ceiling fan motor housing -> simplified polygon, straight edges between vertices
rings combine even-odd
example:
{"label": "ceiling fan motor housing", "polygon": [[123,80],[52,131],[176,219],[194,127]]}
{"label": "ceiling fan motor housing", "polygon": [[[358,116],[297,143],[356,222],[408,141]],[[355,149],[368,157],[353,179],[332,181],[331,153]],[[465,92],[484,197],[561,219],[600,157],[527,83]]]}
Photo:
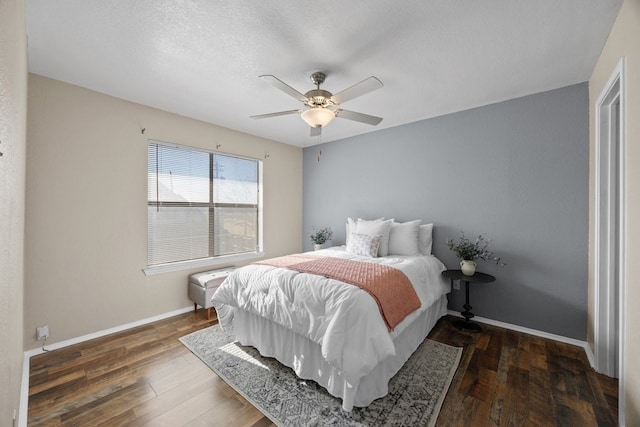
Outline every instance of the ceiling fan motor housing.
{"label": "ceiling fan motor housing", "polygon": [[335,105],[331,98],[333,96],[331,92],[325,90],[319,89],[314,89],[305,93],[305,97],[307,98],[307,102],[304,103],[312,108],[325,108],[330,106]]}

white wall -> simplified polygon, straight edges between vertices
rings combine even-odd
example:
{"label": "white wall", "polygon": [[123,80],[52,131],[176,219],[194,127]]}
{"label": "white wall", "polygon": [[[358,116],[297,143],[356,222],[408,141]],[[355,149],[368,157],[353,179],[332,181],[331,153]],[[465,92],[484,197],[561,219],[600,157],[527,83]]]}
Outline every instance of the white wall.
{"label": "white wall", "polygon": [[27,91],[27,54],[24,0],[1,0],[0,5],[0,150],[3,154],[0,158],[0,376],[2,384],[0,395],[0,425],[11,425],[14,412],[18,410],[23,356],[23,318],[24,260],[23,252],[24,244],[24,211]]}
{"label": "white wall", "polygon": [[[637,309],[637,303],[640,299],[640,288],[636,279],[640,274],[640,247],[638,243],[640,239],[640,119],[640,40],[640,0],[625,0],[590,80],[590,207],[589,212],[594,213],[595,166],[594,162],[595,150],[595,110],[594,105],[596,101],[621,58],[626,56],[626,147],[626,209],[627,226],[626,267],[627,285],[625,291],[625,328],[624,376],[626,409],[625,414],[627,426],[640,426],[640,360],[637,356],[640,352],[640,313]],[[588,340],[593,346],[594,293],[593,264],[594,253],[593,216],[591,216],[590,233],[589,321]]]}
{"label": "white wall", "polygon": [[187,271],[145,276],[141,270],[147,265],[147,140],[154,139],[235,154],[264,160],[264,250],[267,257],[301,251],[302,185],[302,149],[234,131],[147,107],[39,76],[30,74],[29,83],[26,209],[26,243],[25,348],[36,348],[35,327],[46,324],[51,327],[51,343],[73,338],[187,307],[191,304],[187,296]]}

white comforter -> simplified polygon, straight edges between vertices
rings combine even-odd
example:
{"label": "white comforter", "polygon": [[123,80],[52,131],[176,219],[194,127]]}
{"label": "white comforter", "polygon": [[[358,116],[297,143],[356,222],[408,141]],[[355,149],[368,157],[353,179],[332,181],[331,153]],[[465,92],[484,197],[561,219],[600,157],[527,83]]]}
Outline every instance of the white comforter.
{"label": "white comforter", "polygon": [[375,300],[366,292],[355,286],[324,277],[263,265],[249,265],[237,270],[226,279],[213,296],[212,301],[222,327],[231,325],[235,311],[239,309],[261,316],[312,340],[321,346],[323,359],[342,372],[349,383],[357,384],[360,378],[368,374],[380,361],[396,353],[392,338],[399,333],[424,310],[442,295],[450,291],[450,284],[440,275],[446,268],[435,256],[401,256],[370,258],[346,254],[342,246],[315,252],[315,254],[383,264],[399,269],[410,279],[422,304],[421,308],[408,315],[393,331],[389,332],[382,318]]}

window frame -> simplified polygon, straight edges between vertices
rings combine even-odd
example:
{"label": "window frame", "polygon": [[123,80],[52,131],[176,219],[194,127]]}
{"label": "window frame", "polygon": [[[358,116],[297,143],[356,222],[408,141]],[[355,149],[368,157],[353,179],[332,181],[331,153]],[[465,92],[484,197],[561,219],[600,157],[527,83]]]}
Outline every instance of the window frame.
{"label": "window frame", "polygon": [[[174,206],[185,207],[207,207],[210,212],[209,254],[213,253],[213,246],[215,238],[213,236],[213,227],[214,219],[213,212],[215,208],[234,207],[256,207],[252,204],[240,204],[220,202],[216,203],[213,198],[214,176],[214,157],[218,155],[246,160],[255,161],[257,165],[257,225],[258,229],[256,250],[252,251],[169,262],[160,264],[148,265],[142,270],[146,276],[196,268],[227,266],[232,263],[264,258],[263,242],[263,161],[259,159],[195,147],[149,139],[147,143],[147,151],[152,144],[193,151],[203,152],[210,155],[209,201],[197,203],[189,202],[173,202],[149,201],[148,192],[145,207],[148,211],[149,207],[164,206],[170,207]],[[147,153],[147,191],[149,176],[148,169],[149,165]],[[147,251],[149,248],[149,232],[147,227]],[[147,217],[147,225],[150,223]]]}

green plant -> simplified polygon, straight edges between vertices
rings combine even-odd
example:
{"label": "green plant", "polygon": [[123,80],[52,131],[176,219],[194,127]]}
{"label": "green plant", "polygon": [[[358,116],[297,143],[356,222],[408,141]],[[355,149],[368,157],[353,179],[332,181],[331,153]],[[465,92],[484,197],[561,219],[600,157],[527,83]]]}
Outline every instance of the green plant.
{"label": "green plant", "polygon": [[473,241],[465,237],[464,232],[461,232],[461,236],[456,242],[452,239],[448,239],[447,242],[448,247],[462,260],[474,261],[479,260],[490,261],[502,266],[506,265],[501,258],[497,256],[492,252],[487,249],[491,240],[485,240],[481,234]]}
{"label": "green plant", "polygon": [[312,234],[309,234],[309,238],[316,244],[323,244],[332,239],[332,235],[333,233],[330,227],[326,227],[316,231],[314,227]]}

